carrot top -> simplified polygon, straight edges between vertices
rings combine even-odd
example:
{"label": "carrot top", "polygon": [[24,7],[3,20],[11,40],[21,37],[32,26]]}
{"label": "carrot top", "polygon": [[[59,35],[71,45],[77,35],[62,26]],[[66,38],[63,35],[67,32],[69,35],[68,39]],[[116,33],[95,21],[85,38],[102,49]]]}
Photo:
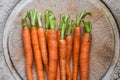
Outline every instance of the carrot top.
{"label": "carrot top", "polygon": [[61,26],[64,22],[65,23],[67,24],[70,17],[69,14],[64,14],[61,19],[61,20],[59,28],[61,31]]}
{"label": "carrot top", "polygon": [[28,15],[27,13],[22,19],[22,23],[23,27],[27,27],[27,23],[26,19]]}
{"label": "carrot top", "polygon": [[35,27],[36,18],[36,14],[37,14],[36,10],[30,10],[28,13],[28,14],[31,24],[32,27]]}
{"label": "carrot top", "polygon": [[49,29],[50,24],[49,19],[50,16],[54,14],[53,13],[51,10],[46,10],[45,15],[45,19],[46,25],[45,23],[46,29]]}
{"label": "carrot top", "polygon": [[88,14],[92,14],[91,13],[90,11],[84,11],[82,12],[77,15],[76,22],[77,27],[81,26],[80,25],[81,20]]}
{"label": "carrot top", "polygon": [[72,19],[68,25],[67,35],[70,35],[72,31],[74,23]]}
{"label": "carrot top", "polygon": [[42,28],[42,14],[41,13],[37,13],[37,17],[38,27]]}
{"label": "carrot top", "polygon": [[60,37],[60,39],[64,39],[65,37],[65,31],[69,18],[69,14],[65,14],[65,16],[64,14],[61,20],[60,27],[61,32]]}
{"label": "carrot top", "polygon": [[91,25],[90,21],[84,20],[83,21],[85,27],[85,31],[88,33],[92,32],[91,31]]}
{"label": "carrot top", "polygon": [[53,30],[55,29],[55,18],[52,14],[49,18],[50,25],[50,29]]}

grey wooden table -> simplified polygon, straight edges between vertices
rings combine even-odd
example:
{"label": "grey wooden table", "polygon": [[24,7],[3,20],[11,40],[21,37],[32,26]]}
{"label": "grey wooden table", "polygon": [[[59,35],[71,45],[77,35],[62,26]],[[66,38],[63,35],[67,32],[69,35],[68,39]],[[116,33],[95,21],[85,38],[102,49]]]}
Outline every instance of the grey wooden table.
{"label": "grey wooden table", "polygon": [[[19,3],[20,0],[0,0],[0,80],[15,80],[14,78],[11,74],[8,67],[7,66],[7,65],[4,59],[3,52],[3,48],[2,48],[3,46],[2,44],[3,40],[2,42],[4,27],[5,29],[5,24],[9,16],[9,15],[17,3]],[[118,24],[119,28],[120,28],[120,0],[102,0],[105,4],[110,10],[113,14],[113,15],[115,18]],[[120,58],[119,60],[114,71],[112,75],[112,79],[110,80],[120,80]],[[120,29],[118,30],[120,31]]]}

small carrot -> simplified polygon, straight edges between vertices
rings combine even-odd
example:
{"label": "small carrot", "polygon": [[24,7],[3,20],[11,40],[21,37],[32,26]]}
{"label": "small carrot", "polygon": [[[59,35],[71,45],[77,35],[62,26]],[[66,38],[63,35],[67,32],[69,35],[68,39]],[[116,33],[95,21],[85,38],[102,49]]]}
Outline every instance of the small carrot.
{"label": "small carrot", "polygon": [[89,80],[89,60],[90,48],[92,36],[91,33],[91,26],[89,25],[91,25],[89,21],[85,20],[83,21],[85,28],[85,32],[82,39],[81,49],[80,60],[80,80]]}
{"label": "small carrot", "polygon": [[50,28],[49,30],[48,28],[47,35],[47,41],[48,45],[49,57],[49,67],[48,80],[56,80],[57,73],[57,69],[58,55],[58,48],[57,35],[57,31],[55,29],[55,18],[52,14],[52,16],[49,16]]}
{"label": "small carrot", "polygon": [[39,44],[38,37],[37,28],[35,27],[36,15],[36,11],[34,10],[30,10],[29,15],[32,28],[31,29],[31,33],[32,43],[34,54],[36,66],[37,76],[38,76],[38,80],[44,80],[44,73],[42,61],[42,57]]}
{"label": "small carrot", "polygon": [[37,33],[38,31],[39,44],[42,56],[42,59],[47,73],[48,75],[48,55],[47,50],[46,37],[44,28],[42,26],[42,14],[38,14],[37,12],[37,18],[38,26]]}
{"label": "small carrot", "polygon": [[34,80],[33,77],[32,71],[33,59],[33,54],[31,42],[30,29],[27,27],[26,16],[22,19],[23,30],[22,33],[24,45],[25,55],[25,69],[27,77],[27,80]]}
{"label": "small carrot", "polygon": [[[59,43],[61,31],[61,25],[64,23],[68,24],[67,23],[69,18],[69,14],[64,14],[61,19],[61,22],[58,30],[57,31],[58,41]],[[58,63],[57,76],[57,80],[60,80],[60,66],[59,61],[58,59]],[[59,47],[58,50],[59,52]]]}
{"label": "small carrot", "polygon": [[66,38],[67,46],[67,61],[66,65],[67,63],[66,68],[67,76],[67,80],[72,80],[72,73],[70,67],[70,62],[72,51],[73,42],[73,38],[71,34],[72,33],[73,25],[74,25],[73,20],[71,20],[68,26],[67,34]]}
{"label": "small carrot", "polygon": [[78,63],[79,59],[80,47],[80,40],[81,32],[80,23],[82,18],[84,18],[87,14],[91,14],[90,13],[89,11],[84,11],[82,12],[77,15],[76,24],[77,24],[75,28],[74,29],[74,38],[73,45],[74,43],[73,48],[73,80],[77,80],[78,76]]}

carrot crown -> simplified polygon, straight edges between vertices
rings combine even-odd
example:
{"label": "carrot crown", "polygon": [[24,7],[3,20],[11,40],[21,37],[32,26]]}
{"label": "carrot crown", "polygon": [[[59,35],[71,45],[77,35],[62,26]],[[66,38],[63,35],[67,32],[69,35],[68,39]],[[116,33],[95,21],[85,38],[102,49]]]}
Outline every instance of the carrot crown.
{"label": "carrot crown", "polygon": [[26,19],[28,15],[27,13],[22,19],[22,23],[23,27],[27,27],[27,23]]}
{"label": "carrot crown", "polygon": [[49,19],[50,16],[54,14],[53,13],[51,10],[46,10],[45,15],[45,19],[46,25],[45,23],[46,29],[49,29],[50,24]]}
{"label": "carrot crown", "polygon": [[67,24],[70,17],[69,14],[64,14],[62,17],[61,22],[59,28],[61,31],[61,26],[64,22],[65,23]]}
{"label": "carrot crown", "polygon": [[32,27],[35,27],[36,17],[37,12],[34,10],[30,10],[28,14],[29,14],[29,17],[31,24]]}
{"label": "carrot crown", "polygon": [[80,13],[77,15],[76,21],[76,25],[79,26],[80,26],[80,23],[83,18],[88,14],[92,14],[91,13],[90,11],[84,11]]}
{"label": "carrot crown", "polygon": [[41,13],[37,13],[37,17],[38,27],[42,28],[42,14]]}
{"label": "carrot crown", "polygon": [[91,31],[91,25],[90,21],[84,20],[83,19],[83,23],[85,27],[85,31],[88,33],[92,32]]}
{"label": "carrot crown", "polygon": [[74,21],[72,19],[68,25],[67,35],[70,35],[72,31],[74,23]]}
{"label": "carrot crown", "polygon": [[64,39],[65,35],[65,31],[69,18],[69,14],[65,14],[65,16],[64,14],[61,20],[60,28],[61,32],[60,37],[62,39]]}
{"label": "carrot crown", "polygon": [[55,28],[55,17],[53,15],[49,17],[50,27],[51,30],[54,30]]}

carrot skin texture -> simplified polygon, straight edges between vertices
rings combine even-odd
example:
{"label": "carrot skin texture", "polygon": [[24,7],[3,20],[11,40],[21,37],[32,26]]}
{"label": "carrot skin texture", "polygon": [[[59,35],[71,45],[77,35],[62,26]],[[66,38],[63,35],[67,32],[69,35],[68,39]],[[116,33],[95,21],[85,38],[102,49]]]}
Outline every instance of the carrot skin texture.
{"label": "carrot skin texture", "polygon": [[27,77],[27,80],[34,80],[33,77],[32,70],[33,58],[33,54],[31,40],[30,33],[30,29],[28,27],[24,27],[23,30],[22,34],[23,36],[24,47],[25,53],[25,69]]}
{"label": "carrot skin texture", "polygon": [[59,43],[60,38],[61,30],[57,30],[58,41]]}
{"label": "carrot skin texture", "polygon": [[60,62],[58,62],[57,71],[57,79],[55,80],[61,80],[60,71]]}
{"label": "carrot skin texture", "polygon": [[57,31],[55,30],[48,30],[47,33],[47,41],[48,45],[49,57],[49,67],[48,80],[56,80],[57,73],[57,69],[58,57],[58,48],[57,35]]}
{"label": "carrot skin texture", "polygon": [[38,78],[38,80],[44,80],[44,74],[42,60],[42,56],[40,50],[39,43],[38,39],[37,28],[33,27],[31,30],[32,43],[34,52],[35,61],[36,65],[36,69]]}
{"label": "carrot skin texture", "polygon": [[72,35],[70,35],[66,37],[67,47],[67,61],[66,65],[67,63],[66,68],[67,72],[66,70],[67,74],[67,80],[72,80],[72,73],[70,67],[70,61],[72,53],[73,40]]}
{"label": "carrot skin texture", "polygon": [[83,35],[81,47],[80,61],[80,80],[89,80],[89,59],[90,49],[91,41],[92,37],[90,33],[86,33]]}
{"label": "carrot skin texture", "polygon": [[66,80],[66,52],[67,48],[65,47],[67,47],[66,40],[62,39],[64,40],[59,40],[59,53],[60,57],[59,55],[60,59],[60,68],[61,80]]}
{"label": "carrot skin texture", "polygon": [[80,27],[75,27],[74,30],[74,38],[73,45],[74,43],[73,48],[73,80],[77,80],[78,76],[78,66],[79,60],[80,46],[80,34],[81,30],[80,32]]}
{"label": "carrot skin texture", "polygon": [[41,52],[44,65],[47,73],[48,73],[48,57],[47,48],[46,39],[45,30],[42,28],[38,28],[38,35],[40,48]]}

